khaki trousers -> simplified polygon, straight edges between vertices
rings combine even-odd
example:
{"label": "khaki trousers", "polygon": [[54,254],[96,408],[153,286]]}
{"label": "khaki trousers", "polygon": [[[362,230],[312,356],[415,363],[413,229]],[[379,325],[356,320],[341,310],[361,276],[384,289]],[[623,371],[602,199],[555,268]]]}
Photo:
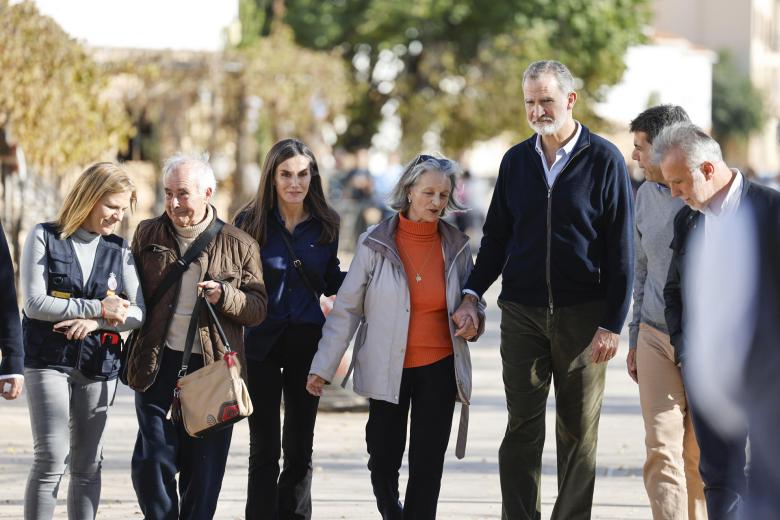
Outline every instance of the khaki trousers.
{"label": "khaki trousers", "polygon": [[654,520],[698,520],[707,518],[703,484],[699,471],[699,448],[695,437],[680,368],[675,365],[674,349],[669,340],[669,336],[654,328],[642,323],[639,331],[637,347],[637,366],[641,407],[645,426],[646,460],[643,473],[645,486],[650,502]]}

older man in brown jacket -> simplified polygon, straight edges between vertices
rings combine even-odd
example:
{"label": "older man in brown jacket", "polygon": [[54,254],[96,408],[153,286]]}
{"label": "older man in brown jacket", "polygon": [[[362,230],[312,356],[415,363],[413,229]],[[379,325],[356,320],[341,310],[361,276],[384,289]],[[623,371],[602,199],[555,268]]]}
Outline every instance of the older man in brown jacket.
{"label": "older man in brown jacket", "polygon": [[[204,438],[189,438],[182,425],[171,422],[167,417],[181,364],[188,329],[198,295],[201,291],[215,308],[227,338],[243,363],[243,327],[259,324],[266,316],[267,295],[262,277],[258,244],[253,238],[233,226],[222,223],[223,227],[173,284],[162,292],[137,335],[127,361],[127,382],[136,392],[136,408],[139,430],[132,461],[132,479],[142,512],[147,520],[186,518],[191,519],[213,519],[232,435],[232,427],[210,433]],[[199,158],[176,154],[164,165],[165,214],[142,222],[136,231],[132,247],[144,294],[149,298],[157,292],[167,273],[217,218],[215,209],[209,204],[216,185],[211,165]],[[225,348],[204,309],[199,315],[189,366],[190,372],[221,357]],[[177,495],[176,473],[179,478]]]}

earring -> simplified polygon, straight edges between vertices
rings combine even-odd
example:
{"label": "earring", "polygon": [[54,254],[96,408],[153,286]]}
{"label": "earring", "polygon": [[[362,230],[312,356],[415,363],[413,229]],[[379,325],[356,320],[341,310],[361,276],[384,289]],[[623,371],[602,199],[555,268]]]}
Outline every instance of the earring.
{"label": "earring", "polygon": [[409,195],[407,195],[407,199],[408,203],[409,203],[413,202],[411,200],[411,196]]}

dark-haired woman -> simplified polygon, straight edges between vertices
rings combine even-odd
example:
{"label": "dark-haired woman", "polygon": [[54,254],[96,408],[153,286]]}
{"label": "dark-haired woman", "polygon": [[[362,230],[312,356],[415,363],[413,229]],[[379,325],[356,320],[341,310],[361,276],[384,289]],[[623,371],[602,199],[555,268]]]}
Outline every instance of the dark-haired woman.
{"label": "dark-haired woman", "polygon": [[[249,389],[255,412],[249,417],[250,437],[249,474],[246,519],[311,519],[312,447],[315,421],[319,398],[308,393],[305,387],[310,364],[315,353],[325,319],[320,306],[320,295],[330,296],[336,293],[343,279],[337,256],[339,216],[326,202],[316,160],[310,149],[298,139],[285,139],[275,144],[265,157],[259,188],[255,199],[242,208],[235,219],[235,224],[255,238],[260,245],[264,277],[269,298],[267,318],[262,324],[246,330],[246,351]],[[285,408],[283,432],[280,432],[280,402],[283,394]],[[279,463],[281,450],[285,454],[281,474]]]}

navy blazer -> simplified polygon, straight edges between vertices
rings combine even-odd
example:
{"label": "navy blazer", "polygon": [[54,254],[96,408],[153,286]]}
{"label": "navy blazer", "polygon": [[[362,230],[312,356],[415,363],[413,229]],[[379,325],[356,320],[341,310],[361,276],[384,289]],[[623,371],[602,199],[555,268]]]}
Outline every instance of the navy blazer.
{"label": "navy blazer", "polygon": [[2,354],[2,363],[0,363],[0,376],[11,374],[23,374],[24,358],[24,352],[22,344],[22,334],[17,297],[14,281],[14,269],[2,224],[0,221],[0,293],[2,297],[0,301],[0,350]]}
{"label": "navy blazer", "polygon": [[[686,277],[688,246],[692,232],[703,224],[702,213],[685,205],[677,214],[674,221],[674,237],[671,246],[673,253],[664,290],[665,316],[671,342],[675,349],[675,356],[678,363],[684,362],[686,356],[685,333],[685,305],[682,288]],[[770,188],[752,182],[743,177],[740,205],[747,205],[753,214],[753,220],[757,228],[761,269],[759,286],[770,285],[779,277],[780,261],[778,254],[778,233],[780,233],[780,193]],[[771,312],[771,308],[762,304],[757,307],[761,313]],[[756,331],[753,341],[764,341],[764,335]],[[780,314],[776,314],[772,317],[767,317],[769,322],[780,321]],[[771,341],[776,345],[778,336],[774,335]],[[759,326],[766,320],[758,319]]]}

